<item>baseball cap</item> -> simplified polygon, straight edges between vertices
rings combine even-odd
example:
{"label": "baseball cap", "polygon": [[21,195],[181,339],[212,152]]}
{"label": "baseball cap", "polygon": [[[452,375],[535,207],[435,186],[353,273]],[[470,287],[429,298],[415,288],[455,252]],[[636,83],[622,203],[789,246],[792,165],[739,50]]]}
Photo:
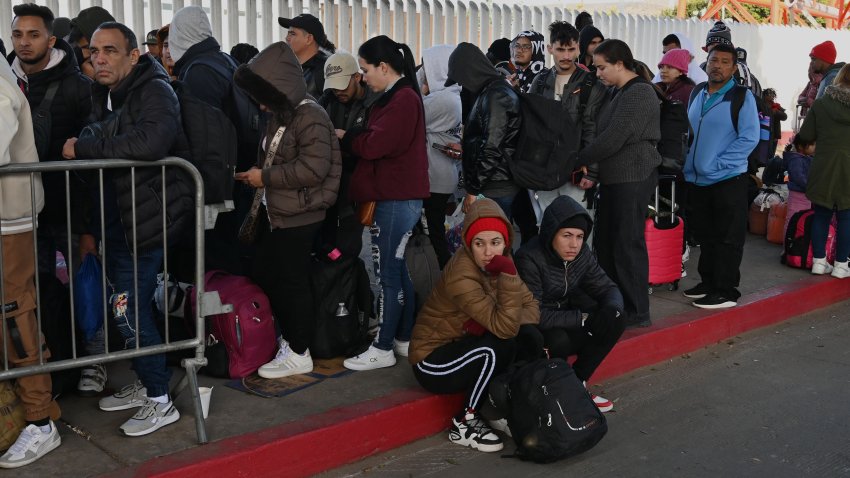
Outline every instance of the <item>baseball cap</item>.
{"label": "baseball cap", "polygon": [[155,45],[159,42],[158,41],[157,35],[158,29],[154,29],[147,33],[145,41],[142,43],[145,45]]}
{"label": "baseball cap", "polygon": [[350,82],[351,76],[360,71],[357,60],[351,54],[339,52],[332,55],[328,58],[324,66],[324,91],[331,89],[338,90],[343,90],[347,88]]}
{"label": "baseball cap", "polygon": [[300,28],[313,36],[318,44],[321,44],[325,42],[327,38],[323,26],[318,18],[310,14],[302,14],[290,19],[279,17],[277,22],[284,28]]}

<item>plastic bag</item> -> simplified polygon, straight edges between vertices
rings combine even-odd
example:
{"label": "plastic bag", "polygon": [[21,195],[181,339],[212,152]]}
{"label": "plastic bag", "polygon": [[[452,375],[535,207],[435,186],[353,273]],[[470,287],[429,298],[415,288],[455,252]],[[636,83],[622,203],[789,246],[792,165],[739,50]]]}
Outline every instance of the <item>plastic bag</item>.
{"label": "plastic bag", "polygon": [[74,307],[78,326],[87,341],[93,339],[98,330],[103,327],[103,311],[102,267],[98,258],[92,254],[87,254],[75,276],[74,301]]}
{"label": "plastic bag", "polygon": [[448,251],[453,255],[457,250],[461,248],[463,244],[462,231],[465,216],[462,210],[463,202],[461,201],[457,206],[455,210],[451,216],[447,216],[446,225],[445,223]]}

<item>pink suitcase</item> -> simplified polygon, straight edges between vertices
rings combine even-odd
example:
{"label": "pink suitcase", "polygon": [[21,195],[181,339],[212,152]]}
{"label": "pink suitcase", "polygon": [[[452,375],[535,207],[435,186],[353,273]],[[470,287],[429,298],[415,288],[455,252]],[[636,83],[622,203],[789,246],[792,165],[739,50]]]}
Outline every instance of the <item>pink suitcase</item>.
{"label": "pink suitcase", "polygon": [[[656,186],[655,197],[655,217],[646,219],[645,232],[645,238],[649,262],[649,292],[652,293],[653,286],[668,284],[668,290],[678,290],[678,283],[682,276],[682,254],[684,235],[684,223],[681,217],[675,214],[675,207],[671,206],[670,216],[659,217],[661,212],[659,208],[659,188]],[[675,179],[671,179],[671,204],[675,205]],[[665,177],[659,178],[659,182],[669,178]]]}

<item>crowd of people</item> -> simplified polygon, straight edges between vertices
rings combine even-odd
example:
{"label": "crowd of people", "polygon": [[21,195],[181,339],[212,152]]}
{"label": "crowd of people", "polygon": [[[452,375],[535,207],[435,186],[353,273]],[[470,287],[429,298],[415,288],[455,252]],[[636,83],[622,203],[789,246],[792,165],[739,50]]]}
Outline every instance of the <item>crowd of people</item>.
{"label": "crowd of people", "polygon": [[[679,181],[689,244],[700,246],[699,284],[683,292],[698,307],[712,309],[736,306],[753,168],[752,154],[760,139],[760,114],[773,119],[773,151],[787,115],[771,89],[764,90],[746,65],[746,51],[733,45],[730,28],[718,20],[705,40],[706,63],[699,64],[691,39],[676,32],[663,37],[657,75],[610,31],[607,39],[587,14],[549,25],[547,35],[531,30],[493,42],[486,52],[469,43],[433,46],[416,58],[409,46],[382,35],[369,39],[353,53],[336,51],[315,15],[278,19],[287,39],[260,49],[243,43],[224,54],[203,9],[192,5],[175,12],[171,23],[148,33],[140,46],[134,32],[96,5],[71,20],[58,18],[45,6],[15,5],[9,62],[0,62],[4,155],[0,164],[114,158],[155,161],[172,155],[193,160],[181,106],[173,84],[180,84],[201,101],[227,114],[237,132],[232,204],[207,204],[219,213],[205,237],[205,267],[248,276],[268,295],[280,333],[275,357],[257,370],[260,377],[275,379],[313,371],[314,302],[309,278],[312,256],[328,252],[357,257],[366,226],[377,286],[378,333],[366,348],[343,362],[349,370],[381,370],[406,357],[418,382],[432,393],[467,393],[464,407],[453,419],[449,440],[484,451],[500,451],[505,422],[481,416],[490,379],[516,360],[576,356],[573,367],[579,379],[587,382],[627,328],[650,326],[648,254],[644,232],[647,209],[659,179],[662,103],[673,100],[684,105],[693,131]],[[12,366],[35,365],[41,345],[35,313],[35,276],[56,276],[56,251],[75,263],[104,249],[110,314],[127,348],[162,344],[151,300],[167,253],[169,270],[181,275],[181,259],[191,256],[192,186],[182,173],[142,169],[107,171],[102,186],[84,174],[44,174],[34,193],[20,177],[0,175],[5,315],[16,342],[7,344]],[[850,197],[845,186],[850,175],[850,70],[836,59],[835,45],[827,41],[812,48],[809,82],[799,100],[807,118],[786,152],[792,203],[815,210],[812,228],[815,273],[850,277]],[[553,191],[528,190],[514,183],[512,165],[522,127],[523,95],[538,95],[557,103],[578,131],[573,168]],[[137,381],[98,401],[103,411],[137,410],[120,428],[128,436],[144,436],[180,419],[167,390],[171,374],[162,353],[132,359]],[[48,373],[18,378],[18,391],[26,410],[27,427],[0,460],[0,468],[20,467],[39,459],[62,443],[54,422],[59,416]],[[408,240],[423,221],[443,274],[419,310],[405,255]],[[77,389],[82,395],[101,396],[108,376],[100,364],[83,368]],[[464,214],[461,246],[452,254],[443,229],[446,217],[459,204]],[[826,262],[826,229],[836,215],[838,243],[834,264]],[[102,332],[86,340],[85,353],[97,356],[106,349]],[[246,217],[260,222],[252,241],[240,242]],[[610,411],[614,403],[594,395],[599,410]],[[36,239],[40,256],[29,257]]]}

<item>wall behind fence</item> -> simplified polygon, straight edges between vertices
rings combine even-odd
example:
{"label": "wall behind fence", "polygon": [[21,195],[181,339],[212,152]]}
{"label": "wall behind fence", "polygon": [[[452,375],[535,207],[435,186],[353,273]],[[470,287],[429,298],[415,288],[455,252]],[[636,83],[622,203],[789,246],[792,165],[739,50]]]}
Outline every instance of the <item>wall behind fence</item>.
{"label": "wall behind fence", "polygon": [[[170,22],[173,12],[187,5],[201,5],[210,16],[215,36],[226,50],[236,43],[245,42],[261,47],[283,39],[285,31],[277,25],[277,16],[289,17],[302,12],[311,12],[322,20],[330,40],[343,50],[355,51],[364,40],[383,33],[400,42],[408,43],[418,57],[425,48],[438,44],[468,41],[486,49],[493,40],[503,37],[511,38],[522,30],[533,29],[546,33],[547,26],[554,20],[572,21],[578,12],[555,8],[532,7],[500,2],[428,0],[339,0],[332,2],[321,0],[137,0],[43,0],[35,2],[48,6],[59,15],[73,17],[80,9],[100,4],[119,20],[131,26],[141,39],[148,30]],[[734,44],[749,51],[748,64],[763,86],[776,88],[780,102],[792,117],[796,98],[807,82],[808,53],[814,45],[828,39],[838,46],[839,60],[847,58],[850,32],[785,26],[739,24],[729,21]],[[661,39],[669,33],[677,32],[685,35],[701,46],[713,22],[614,14],[594,13],[594,24],[608,37],[623,39],[632,47],[635,56],[655,69],[661,55]],[[24,1],[0,0],[0,33],[10,51],[11,6]],[[696,56],[699,61],[705,61],[705,54],[700,50]],[[785,129],[792,125],[790,117]]]}

